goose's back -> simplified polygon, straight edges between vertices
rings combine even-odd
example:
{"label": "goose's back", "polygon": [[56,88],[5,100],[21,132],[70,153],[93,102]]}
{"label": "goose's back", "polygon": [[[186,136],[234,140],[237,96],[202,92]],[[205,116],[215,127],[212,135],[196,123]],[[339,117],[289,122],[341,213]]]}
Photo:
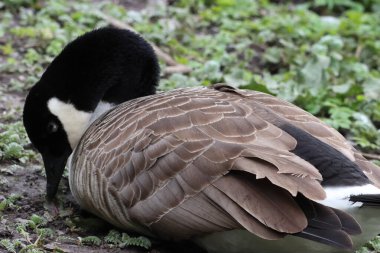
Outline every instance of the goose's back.
{"label": "goose's back", "polygon": [[316,211],[326,208],[314,202],[326,196],[321,184],[323,177],[321,170],[314,164],[295,152],[299,140],[287,126],[299,129],[338,151],[350,163],[355,164],[353,169],[372,173],[374,167],[357,153],[339,133],[296,106],[260,92],[236,90],[220,83],[213,88],[185,88],[128,101],[118,106],[104,115],[89,127],[75,151],[70,172],[70,186],[77,201],[84,207],[120,227],[166,238],[182,239],[197,235],[233,229],[245,229],[263,238],[274,239],[302,231],[307,227],[310,215],[305,212],[305,205],[311,205]]}

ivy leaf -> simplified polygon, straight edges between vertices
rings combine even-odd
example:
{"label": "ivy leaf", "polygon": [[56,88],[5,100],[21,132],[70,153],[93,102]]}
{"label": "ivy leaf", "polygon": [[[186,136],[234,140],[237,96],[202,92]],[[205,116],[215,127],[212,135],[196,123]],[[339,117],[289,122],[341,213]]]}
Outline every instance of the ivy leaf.
{"label": "ivy leaf", "polygon": [[336,85],[332,86],[332,90],[336,93],[340,94],[344,94],[348,92],[350,89],[352,85],[351,83],[344,83],[346,84]]}
{"label": "ivy leaf", "polygon": [[301,69],[301,73],[303,77],[304,81],[304,84],[310,88],[309,90],[312,95],[317,96],[319,91],[322,87],[324,82],[324,70],[329,66],[330,62],[330,58],[326,56],[320,55],[319,54],[316,58],[311,60],[307,62],[305,67]]}
{"label": "ivy leaf", "polygon": [[232,73],[225,75],[224,78],[225,82],[235,87],[239,87],[250,84],[249,83],[249,81],[252,77],[252,74],[239,68],[234,68],[232,71]]}
{"label": "ivy leaf", "polygon": [[363,86],[365,95],[367,98],[376,100],[380,99],[380,78],[370,78],[370,79],[363,83]]}

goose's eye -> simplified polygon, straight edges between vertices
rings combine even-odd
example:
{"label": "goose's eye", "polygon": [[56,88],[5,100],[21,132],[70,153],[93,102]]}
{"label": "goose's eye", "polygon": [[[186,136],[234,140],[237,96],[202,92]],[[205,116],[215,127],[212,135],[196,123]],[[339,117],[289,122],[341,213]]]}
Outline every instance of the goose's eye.
{"label": "goose's eye", "polygon": [[52,121],[48,123],[47,127],[47,131],[49,134],[57,132],[58,128],[58,125],[54,122]]}

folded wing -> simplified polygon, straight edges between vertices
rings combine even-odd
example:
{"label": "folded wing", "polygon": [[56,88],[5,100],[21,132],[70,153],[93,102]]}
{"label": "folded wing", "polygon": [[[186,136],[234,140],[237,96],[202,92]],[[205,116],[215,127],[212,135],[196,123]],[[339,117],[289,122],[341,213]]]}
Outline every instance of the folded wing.
{"label": "folded wing", "polygon": [[[273,101],[256,93],[240,93],[233,90],[198,88],[179,90],[126,102],[104,116],[88,129],[76,152],[72,173],[70,177],[73,194],[83,207],[122,227],[170,239],[185,239],[213,232],[235,229],[245,229],[265,239],[277,239],[290,234],[341,247],[352,247],[348,233],[358,232],[358,225],[350,216],[336,213],[331,209],[313,202],[325,198],[325,193],[321,185],[322,177],[317,168],[291,151],[297,147],[297,140],[277,125],[279,116],[293,121],[296,126],[314,134],[323,141],[335,147],[351,160],[356,154],[329,128],[320,127],[321,123],[313,119],[308,123],[302,110]],[[254,103],[266,103],[277,115],[269,121],[266,114]],[[282,111],[281,106],[287,106],[288,111]],[[312,207],[311,214],[305,206]]]}

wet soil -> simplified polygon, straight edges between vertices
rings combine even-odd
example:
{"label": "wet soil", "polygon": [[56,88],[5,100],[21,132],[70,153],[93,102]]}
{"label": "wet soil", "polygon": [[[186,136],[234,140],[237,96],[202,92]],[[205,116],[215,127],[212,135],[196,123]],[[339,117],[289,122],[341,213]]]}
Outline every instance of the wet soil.
{"label": "wet soil", "polygon": [[[17,232],[17,225],[25,223],[34,214],[45,218],[47,221],[46,227],[52,229],[54,236],[48,239],[44,239],[42,247],[49,251],[58,248],[65,252],[118,252],[113,249],[102,249],[76,245],[78,242],[78,237],[85,237],[86,235],[101,235],[102,231],[99,230],[92,233],[85,228],[76,228],[73,224],[77,218],[85,220],[86,216],[81,214],[80,208],[76,205],[71,196],[68,189],[67,180],[63,180],[60,189],[60,194],[56,204],[59,212],[56,216],[52,210],[52,206],[48,204],[45,199],[45,178],[42,174],[42,167],[39,165],[29,165],[25,167],[13,164],[0,164],[0,200],[8,198],[12,195],[18,196],[17,200],[3,211],[0,226],[0,239],[18,239],[24,242],[25,238]],[[37,239],[37,235],[33,231],[28,229],[30,236],[30,241],[33,242]],[[100,226],[105,223],[103,234],[109,229],[109,225],[100,220]],[[66,241],[72,241],[71,243],[65,242],[59,242],[60,238],[65,238]]]}

